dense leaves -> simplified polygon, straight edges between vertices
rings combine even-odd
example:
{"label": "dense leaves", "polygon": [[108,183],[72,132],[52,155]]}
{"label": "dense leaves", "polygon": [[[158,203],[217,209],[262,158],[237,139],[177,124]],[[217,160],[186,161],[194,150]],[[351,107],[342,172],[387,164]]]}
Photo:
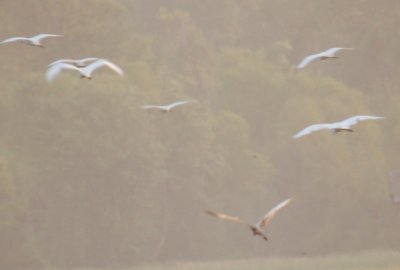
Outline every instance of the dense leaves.
{"label": "dense leaves", "polygon": [[[346,0],[331,1],[309,0],[230,1],[144,0],[121,1],[99,0],[81,1],[43,0],[34,2],[1,1],[2,38],[17,35],[32,35],[42,32],[60,34],[64,37],[46,40],[44,49],[15,44],[2,44],[0,120],[0,226],[1,268],[16,269],[48,267],[105,266],[121,267],[153,261],[240,258],[260,256],[339,253],[373,249],[400,249],[399,213],[391,203],[387,183],[388,172],[398,167],[399,103],[397,67],[400,47],[398,1]],[[78,73],[64,72],[50,85],[43,79],[47,64],[59,58],[78,58],[88,56],[104,57],[120,65],[125,71],[124,78],[100,70],[91,81],[80,79]],[[255,222],[273,205],[293,195],[295,201],[277,217],[266,231],[270,242],[257,241],[246,228],[212,219],[204,214],[205,208],[221,211]],[[338,121],[358,113],[386,116],[386,120],[359,124],[355,132],[332,135],[323,131],[297,140],[292,139],[293,134],[311,123]],[[300,71],[293,69],[303,56],[335,46],[356,47],[338,60],[317,62]],[[166,104],[181,99],[194,99],[198,101],[167,114],[139,109],[144,104]]]}

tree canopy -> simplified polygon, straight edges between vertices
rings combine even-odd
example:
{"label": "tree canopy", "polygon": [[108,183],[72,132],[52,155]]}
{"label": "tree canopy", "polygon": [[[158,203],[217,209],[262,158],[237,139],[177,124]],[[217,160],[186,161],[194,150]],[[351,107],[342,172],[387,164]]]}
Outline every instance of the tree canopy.
{"label": "tree canopy", "polygon": [[[88,266],[97,267],[124,267],[136,264],[169,260],[188,260],[263,257],[279,255],[321,254],[359,251],[373,249],[400,249],[399,212],[391,203],[387,182],[388,172],[398,168],[400,160],[397,150],[400,127],[398,57],[400,57],[400,22],[400,1],[344,0],[331,1],[309,0],[298,1],[280,0],[193,1],[183,0],[72,0],[43,0],[37,2],[1,1],[0,9],[3,39],[13,36],[53,33],[63,37],[45,40],[45,49],[17,44],[2,44],[0,119],[0,241],[0,265],[9,269]],[[101,70],[91,81],[80,79],[78,74],[64,72],[50,85],[44,78],[47,64],[60,58],[78,58],[90,56],[105,58],[120,65],[126,74],[123,78]],[[256,241],[246,229],[210,218],[204,214],[204,209],[213,209],[256,221],[272,206],[289,197],[295,197],[293,202],[267,228],[268,242]],[[363,123],[355,127],[355,132],[332,135],[325,131],[293,141],[292,136],[307,125],[335,121],[362,114],[385,116],[385,121]],[[339,59],[315,62],[302,71],[294,68],[304,56],[338,46],[357,48]],[[197,100],[166,114],[140,109],[144,104],[163,104],[186,99]]]}

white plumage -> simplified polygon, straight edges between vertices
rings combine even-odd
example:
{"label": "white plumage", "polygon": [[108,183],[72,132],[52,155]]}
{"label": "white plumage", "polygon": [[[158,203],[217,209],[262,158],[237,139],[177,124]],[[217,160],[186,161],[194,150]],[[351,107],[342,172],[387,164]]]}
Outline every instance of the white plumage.
{"label": "white plumage", "polygon": [[71,64],[76,66],[77,67],[85,67],[87,62],[92,62],[98,60],[100,60],[100,58],[90,57],[86,57],[88,58],[76,59],[61,59],[53,62],[48,65],[48,67],[61,63]]}
{"label": "white plumage", "polygon": [[121,76],[123,76],[123,71],[121,68],[114,64],[106,60],[102,59],[96,61],[85,67],[81,68],[75,66],[70,64],[64,63],[58,63],[50,66],[47,71],[46,74],[46,78],[48,82],[50,82],[54,80],[56,76],[58,76],[59,73],[64,70],[74,70],[78,71],[81,75],[82,78],[86,78],[91,79],[92,77],[92,73],[97,69],[105,66],[109,68],[114,71]]}
{"label": "white plumage", "polygon": [[0,43],[1,44],[16,42],[23,42],[29,45],[39,47],[44,47],[41,42],[44,39],[50,37],[59,37],[62,35],[50,34],[38,34],[38,35],[31,37],[15,37],[9,38],[1,42]]}
{"label": "white plumage", "polygon": [[142,109],[157,109],[162,111],[163,112],[169,112],[176,107],[179,106],[189,103],[196,102],[193,100],[188,100],[186,101],[179,101],[166,105],[146,105],[142,106]]}
{"label": "white plumage", "polygon": [[337,52],[341,50],[352,50],[355,48],[348,48],[338,47],[334,47],[336,48],[331,48],[323,52],[307,56],[298,64],[297,68],[300,69],[304,68],[305,67],[310,63],[315,60],[320,60],[333,59],[338,58],[336,55]]}
{"label": "white plumage", "polygon": [[312,133],[320,130],[327,129],[331,130],[335,133],[337,133],[341,131],[346,131],[353,132],[353,130],[349,127],[356,124],[361,121],[370,120],[384,119],[384,117],[374,116],[355,116],[348,118],[340,122],[331,123],[327,123],[317,124],[311,125],[305,128],[293,136],[293,138],[298,138]]}

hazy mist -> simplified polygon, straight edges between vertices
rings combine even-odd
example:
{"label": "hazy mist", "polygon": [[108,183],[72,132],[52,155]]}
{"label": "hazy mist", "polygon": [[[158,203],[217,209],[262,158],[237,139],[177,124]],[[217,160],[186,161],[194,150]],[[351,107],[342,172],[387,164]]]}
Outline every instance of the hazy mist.
{"label": "hazy mist", "polygon": [[[1,0],[0,4],[1,40],[15,36],[31,36],[41,33],[59,34],[64,36],[44,40],[44,49],[17,43],[0,44],[2,63],[0,70],[0,269],[67,269],[79,267],[115,268],[173,261],[202,261],[310,255],[349,254],[373,250],[400,250],[400,207],[392,200],[400,197],[397,184],[390,184],[391,173],[400,169],[400,68],[400,1],[394,0],[119,0],[49,0],[33,1]],[[120,66],[126,74],[122,78],[106,69],[97,71],[91,80],[81,79],[76,72],[63,71],[51,84],[45,80],[47,65],[59,58],[103,57]],[[292,196],[294,201],[279,213],[267,229],[268,241],[253,237],[249,228],[210,217],[203,212],[207,209],[218,210],[256,223],[272,206]],[[333,135],[328,131],[321,131],[295,140],[291,136],[310,124],[339,121],[354,115],[384,115],[385,120],[363,122],[355,126],[353,133],[345,132]],[[339,53],[339,59],[314,62],[301,71],[295,68],[303,57],[333,47],[352,47],[356,50]],[[145,104],[167,104],[178,100],[197,100],[168,113],[140,109]]]}

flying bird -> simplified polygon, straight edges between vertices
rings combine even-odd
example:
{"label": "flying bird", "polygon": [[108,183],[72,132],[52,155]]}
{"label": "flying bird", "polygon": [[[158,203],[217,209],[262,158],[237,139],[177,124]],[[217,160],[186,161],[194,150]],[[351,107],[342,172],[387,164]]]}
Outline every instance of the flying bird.
{"label": "flying bird", "polygon": [[178,106],[181,106],[185,104],[195,102],[194,100],[189,100],[185,101],[181,101],[175,102],[171,104],[165,105],[146,105],[142,106],[142,109],[157,109],[163,112],[164,113],[170,112],[173,109]]}
{"label": "flying bird", "polygon": [[33,46],[44,48],[44,47],[41,42],[44,39],[50,37],[59,37],[62,35],[50,34],[38,34],[38,35],[31,37],[15,37],[9,38],[1,42],[0,43],[1,44],[9,43],[14,42],[22,42],[28,45]]}
{"label": "flying bird", "polygon": [[312,133],[313,132],[321,130],[326,129],[332,130],[334,134],[343,131],[353,132],[353,129],[351,129],[351,126],[356,124],[361,121],[370,120],[384,119],[384,117],[374,116],[355,116],[348,118],[340,122],[331,123],[327,123],[317,124],[311,125],[305,128],[293,136],[293,138],[298,138]]}
{"label": "flying bird", "polygon": [[100,58],[90,57],[86,57],[88,58],[78,59],[61,59],[53,62],[48,65],[48,67],[61,63],[65,63],[74,65],[75,66],[80,68],[85,67],[87,62],[92,62],[98,60],[100,60]]}
{"label": "flying bird", "polygon": [[103,59],[99,59],[85,67],[81,68],[75,66],[75,65],[64,63],[58,63],[50,66],[47,71],[46,74],[46,78],[48,82],[52,82],[56,76],[58,76],[59,73],[64,70],[75,70],[79,72],[82,78],[92,79],[92,72],[104,66],[109,68],[121,76],[123,76],[123,71],[121,68],[114,64],[108,61]]}
{"label": "flying bird", "polygon": [[255,224],[253,224],[246,222],[242,220],[238,217],[226,215],[226,214],[219,212],[215,212],[210,210],[206,210],[206,213],[210,215],[214,216],[220,219],[231,221],[247,225],[249,227],[253,234],[255,236],[259,235],[261,237],[265,240],[268,240],[268,238],[263,231],[264,227],[265,229],[277,213],[279,211],[286,206],[292,201],[292,197],[280,203],[267,212],[262,219]]}
{"label": "flying bird", "polygon": [[305,67],[310,63],[315,60],[319,60],[334,59],[338,58],[338,56],[336,56],[336,53],[341,50],[354,50],[354,48],[350,48],[334,47],[336,48],[331,48],[323,52],[318,53],[316,54],[310,55],[306,57],[298,64],[297,68],[300,69],[304,68]]}

